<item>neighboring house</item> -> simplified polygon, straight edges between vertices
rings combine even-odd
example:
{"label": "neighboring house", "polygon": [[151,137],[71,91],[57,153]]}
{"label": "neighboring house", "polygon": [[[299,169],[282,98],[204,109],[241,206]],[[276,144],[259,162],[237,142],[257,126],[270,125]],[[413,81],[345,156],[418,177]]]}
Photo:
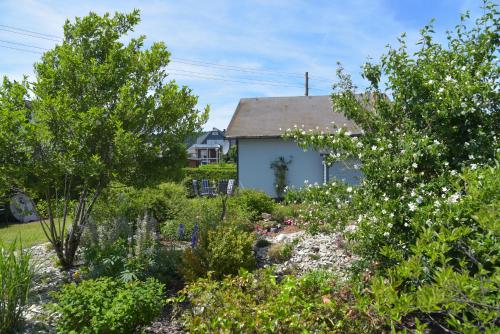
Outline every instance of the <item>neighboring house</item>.
{"label": "neighboring house", "polygon": [[241,99],[226,131],[226,138],[236,139],[238,155],[238,184],[240,188],[250,188],[263,191],[276,198],[274,171],[271,167],[271,163],[282,157],[292,162],[288,165],[287,186],[302,187],[305,182],[321,184],[335,178],[354,185],[359,182],[362,175],[359,170],[354,168],[355,160],[335,163],[332,167],[327,167],[324,163],[324,155],[329,153],[310,150],[305,151],[292,140],[286,140],[281,137],[287,129],[293,129],[295,125],[306,131],[310,129],[324,131],[325,135],[334,133],[339,127],[346,128],[353,136],[362,135],[362,130],[340,112],[333,112],[330,96],[298,96],[294,97],[277,97],[249,98]]}
{"label": "neighboring house", "polygon": [[211,164],[220,162],[222,154],[222,149],[224,144],[225,138],[225,133],[217,128],[213,128],[212,130],[204,133],[196,139],[196,143],[192,144],[188,149],[188,167],[197,167],[201,165]]}

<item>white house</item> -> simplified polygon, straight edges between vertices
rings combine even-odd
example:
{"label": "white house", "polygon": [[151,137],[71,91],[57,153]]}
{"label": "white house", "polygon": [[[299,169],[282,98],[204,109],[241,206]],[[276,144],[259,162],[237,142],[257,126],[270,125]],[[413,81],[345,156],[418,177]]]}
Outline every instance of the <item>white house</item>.
{"label": "white house", "polygon": [[274,197],[276,196],[274,171],[271,167],[271,163],[282,157],[292,162],[288,165],[287,186],[302,187],[305,181],[312,183],[323,183],[333,178],[339,179],[351,184],[357,184],[362,176],[359,170],[354,168],[355,161],[339,162],[330,167],[325,167],[323,153],[311,150],[305,151],[292,141],[283,139],[282,136],[287,129],[292,129],[295,125],[307,131],[311,129],[318,129],[327,134],[332,134],[341,127],[346,128],[353,136],[362,135],[362,130],[340,112],[333,112],[330,96],[298,96],[294,97],[277,97],[249,98],[241,99],[234,113],[226,132],[226,138],[236,139],[238,154],[238,187],[261,190]]}

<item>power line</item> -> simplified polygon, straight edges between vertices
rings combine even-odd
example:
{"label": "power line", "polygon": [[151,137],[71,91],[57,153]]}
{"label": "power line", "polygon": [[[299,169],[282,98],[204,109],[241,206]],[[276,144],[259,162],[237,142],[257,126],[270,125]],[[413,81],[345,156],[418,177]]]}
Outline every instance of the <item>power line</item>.
{"label": "power line", "polygon": [[[288,85],[292,87],[304,87],[301,85],[296,85],[290,82],[275,81],[269,80],[264,80],[257,78],[237,78],[235,79],[253,81],[261,83],[270,83],[284,85]],[[207,75],[211,76],[215,76],[225,78],[231,78],[232,80],[232,77],[217,74],[205,73],[198,72],[180,69],[172,68],[170,69],[173,70],[190,74]]]}
{"label": "power line", "polygon": [[34,34],[43,36],[48,37],[60,39],[62,38],[60,36],[43,33],[33,31],[21,28],[11,26],[7,25],[0,24],[0,27],[2,27],[6,28],[20,31]]}
{"label": "power line", "polygon": [[47,51],[48,49],[41,47],[31,45],[15,42],[8,41],[0,39],[0,42],[16,45],[28,47],[33,48],[39,49]]}
{"label": "power line", "polygon": [[[217,68],[231,71],[235,71],[259,74],[263,74],[277,76],[303,77],[303,74],[288,72],[284,72],[273,70],[258,69],[246,67],[220,64],[212,62],[191,59],[172,57],[170,61],[200,67]],[[16,34],[37,38],[56,42],[60,42],[62,39],[54,35],[39,33],[29,30],[3,25],[0,26],[0,31],[4,31]],[[332,82],[328,79],[314,76],[310,79],[317,81],[326,82]],[[39,48],[39,47],[28,45],[22,45],[29,47]],[[9,29],[1,28],[1,27],[6,27]],[[15,44],[12,42],[5,42],[8,43]],[[15,29],[20,31],[10,30]]]}
{"label": "power line", "polygon": [[[279,87],[281,87],[304,88],[301,86],[281,84],[277,84],[265,82],[253,81],[245,81],[229,79],[226,79],[218,76],[202,74],[191,74],[174,72],[175,70],[173,71],[169,71],[170,74],[174,74],[177,76],[181,76],[189,78],[199,78],[203,79],[220,81],[240,83],[247,84],[255,84],[272,86]],[[311,89],[322,91],[326,91],[326,90],[314,87],[311,87]]]}
{"label": "power line", "polygon": [[43,54],[43,53],[38,51],[32,50],[24,49],[13,47],[6,46],[4,45],[0,45],[0,47],[14,50],[19,51],[38,54]]}
{"label": "power line", "polygon": [[0,31],[4,31],[16,34],[33,37],[36,38],[47,40],[55,42],[61,42],[61,39],[56,39],[42,36],[36,35],[32,33],[28,33],[24,32],[16,31],[3,28],[0,28]]}
{"label": "power line", "polygon": [[210,62],[196,60],[192,60],[180,58],[171,57],[172,62],[177,62],[196,66],[209,67],[217,67],[230,70],[237,71],[257,73],[262,73],[278,75],[303,77],[303,74],[294,73],[288,72],[282,72],[271,70],[261,70],[238,66],[228,65],[219,64]]}

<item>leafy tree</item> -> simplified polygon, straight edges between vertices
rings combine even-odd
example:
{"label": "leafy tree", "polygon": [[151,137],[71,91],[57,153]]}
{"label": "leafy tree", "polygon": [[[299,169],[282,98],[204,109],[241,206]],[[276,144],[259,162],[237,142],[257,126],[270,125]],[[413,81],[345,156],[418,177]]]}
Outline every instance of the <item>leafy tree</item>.
{"label": "leafy tree", "polygon": [[[42,222],[46,235],[54,247],[62,266],[67,268],[72,266],[82,233],[96,200],[110,182],[116,180],[126,184],[141,185],[176,176],[185,161],[184,138],[198,130],[208,116],[208,107],[203,112],[196,109],[197,99],[187,87],[178,87],[174,81],[168,81],[166,69],[170,55],[163,43],[154,43],[145,49],[145,36],[130,38],[126,37],[140,21],[139,11],[135,10],[131,13],[100,16],[94,13],[65,23],[63,43],[44,53],[39,62],[34,65],[36,79],[34,83],[4,81],[0,94],[0,146],[2,159],[1,180],[15,181],[42,196],[46,202],[48,221]],[[28,97],[31,101],[29,108],[24,101]]]}

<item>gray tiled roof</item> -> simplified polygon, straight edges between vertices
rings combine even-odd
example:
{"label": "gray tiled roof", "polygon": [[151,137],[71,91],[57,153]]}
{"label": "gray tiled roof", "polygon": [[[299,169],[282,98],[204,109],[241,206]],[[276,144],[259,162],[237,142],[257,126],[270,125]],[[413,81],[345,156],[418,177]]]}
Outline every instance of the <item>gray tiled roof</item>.
{"label": "gray tiled roof", "polygon": [[231,120],[226,132],[226,137],[231,138],[281,137],[287,129],[292,128],[296,125],[306,130],[318,128],[326,133],[334,133],[336,129],[333,124],[338,128],[345,128],[354,135],[362,134],[362,130],[340,112],[333,112],[333,110],[330,96],[295,96],[293,97],[279,97],[247,98],[241,99]]}

